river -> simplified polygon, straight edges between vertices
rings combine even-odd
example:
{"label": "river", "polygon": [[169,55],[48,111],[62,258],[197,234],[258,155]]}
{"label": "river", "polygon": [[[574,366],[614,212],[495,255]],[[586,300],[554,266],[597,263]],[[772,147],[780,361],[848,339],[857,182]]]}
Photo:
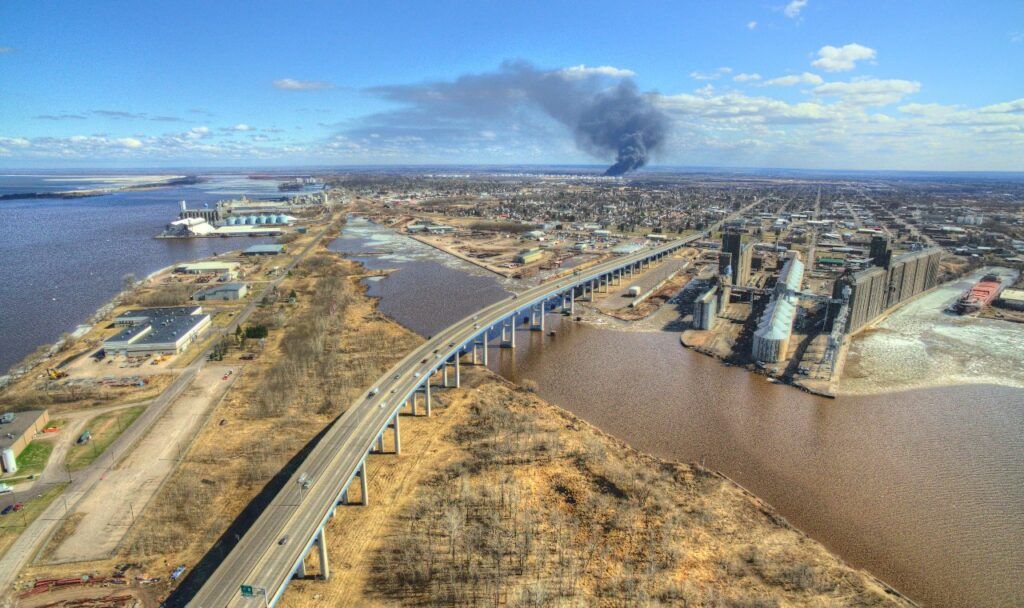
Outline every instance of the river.
{"label": "river", "polygon": [[[252,180],[240,175],[209,175],[203,183],[123,192],[77,199],[46,198],[0,201],[0,374],[40,346],[52,342],[84,321],[122,289],[122,277],[130,272],[140,278],[174,263],[188,261],[270,240],[262,238],[153,239],[165,225],[177,217],[179,201],[185,200],[193,207],[243,195],[266,198],[280,196],[275,180]],[[80,188],[100,188],[121,182],[106,176],[0,175],[0,193],[53,191]]]}
{"label": "river", "polygon": [[[682,348],[676,332],[625,332],[549,317],[557,337],[521,332],[515,351],[494,349],[491,366],[509,379],[537,381],[540,395],[642,450],[674,461],[699,462],[720,470],[772,504],[784,517],[854,565],[865,568],[927,606],[988,607],[1024,605],[1024,428],[1024,392],[1018,387],[983,383],[844,396],[831,401],[779,385]],[[369,294],[379,297],[382,311],[425,336],[480,307],[502,298],[511,284],[490,273],[355,217],[332,246],[373,267],[398,270],[369,284]],[[1004,369],[1022,355],[988,347],[978,353],[995,361],[973,363],[981,368]],[[913,326],[903,315],[921,314],[922,307],[907,307],[888,318],[889,327]],[[999,322],[999,332],[1019,336],[1024,328]],[[877,345],[857,351],[863,365]],[[928,297],[937,302],[948,296],[935,291]],[[970,330],[970,320],[949,320]]]}

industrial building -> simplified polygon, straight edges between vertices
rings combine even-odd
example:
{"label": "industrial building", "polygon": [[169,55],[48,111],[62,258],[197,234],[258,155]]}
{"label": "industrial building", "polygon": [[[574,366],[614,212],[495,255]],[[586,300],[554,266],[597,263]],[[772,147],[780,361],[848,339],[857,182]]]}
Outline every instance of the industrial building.
{"label": "industrial building", "polygon": [[278,255],[285,252],[285,245],[279,245],[270,244],[266,245],[254,245],[246,249],[242,253],[242,255],[247,256]]}
{"label": "industrial building", "polygon": [[709,330],[713,327],[715,319],[720,308],[719,299],[719,290],[718,285],[712,285],[694,300],[693,316],[692,325],[695,329],[705,330]]}
{"label": "industrial building", "polygon": [[522,250],[515,255],[513,259],[515,263],[526,264],[539,260],[543,255],[541,248],[531,248]]}
{"label": "industrial building", "polygon": [[48,412],[44,410],[32,410],[5,414],[0,419],[0,453],[3,472],[12,473],[17,471],[16,460],[35,435],[42,432],[49,420]]}
{"label": "industrial building", "polygon": [[174,273],[189,274],[215,274],[232,278],[237,277],[238,273],[239,264],[235,262],[205,261],[178,265],[174,269]]}
{"label": "industrial building", "polygon": [[797,252],[791,252],[781,270],[770,301],[759,320],[757,328],[753,334],[752,355],[756,361],[770,364],[779,363],[786,357],[792,333],[792,328],[799,306],[799,295],[802,285],[804,270],[804,265]]}
{"label": "industrial building", "polygon": [[[871,259],[889,263],[885,266],[876,265],[858,272],[847,271],[836,280],[833,290],[833,298],[842,300],[844,287],[850,287],[849,311],[846,320],[846,332],[854,332],[869,323],[890,308],[906,301],[938,285],[939,267],[942,250],[938,248],[929,248],[893,257],[887,243],[882,243],[885,237],[874,237],[871,246]],[[840,305],[832,304],[837,312]]]}
{"label": "industrial building", "polygon": [[224,221],[224,225],[229,226],[235,226],[246,225],[250,226],[263,225],[289,225],[296,219],[291,216],[283,214],[258,214],[256,215],[233,215],[229,217]]}
{"label": "industrial building", "polygon": [[1001,292],[997,302],[1002,307],[1014,310],[1024,310],[1024,289],[1018,289],[1008,288]]}
{"label": "industrial building", "polygon": [[239,300],[245,297],[248,293],[248,285],[244,283],[224,283],[211,286],[204,289],[200,290],[193,294],[192,299],[197,301],[220,300],[224,301]]}
{"label": "industrial building", "polygon": [[119,354],[129,356],[138,356],[150,354],[177,354],[182,352],[198,339],[211,324],[210,314],[204,314],[201,306],[182,306],[131,310],[114,319],[114,325],[124,327],[118,334],[104,341],[104,350],[109,354]]}
{"label": "industrial building", "polygon": [[[750,277],[750,272],[753,254],[752,244],[743,242],[743,233],[728,231],[722,234],[722,252],[729,255],[727,262],[731,269],[732,285],[746,285]],[[722,265],[722,258],[720,258],[720,275],[725,276],[721,271]]]}

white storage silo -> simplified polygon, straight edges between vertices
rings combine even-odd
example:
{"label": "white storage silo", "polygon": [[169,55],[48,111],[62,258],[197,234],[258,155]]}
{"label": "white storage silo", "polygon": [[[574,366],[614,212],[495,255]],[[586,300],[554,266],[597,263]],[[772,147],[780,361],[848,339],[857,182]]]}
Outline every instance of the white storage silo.
{"label": "white storage silo", "polygon": [[5,448],[0,455],[0,463],[2,463],[2,468],[4,472],[11,473],[16,473],[18,469],[17,468],[16,460],[14,452],[12,448]]}

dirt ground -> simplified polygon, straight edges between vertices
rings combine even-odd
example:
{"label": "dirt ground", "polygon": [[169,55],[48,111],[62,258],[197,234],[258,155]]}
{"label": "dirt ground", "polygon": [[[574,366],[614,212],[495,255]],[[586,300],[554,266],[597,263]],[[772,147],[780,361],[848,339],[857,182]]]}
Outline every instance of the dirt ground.
{"label": "dirt ground", "polygon": [[[677,605],[692,606],[910,606],[866,573],[850,568],[816,542],[791,527],[767,505],[727,479],[694,466],[666,462],[641,454],[568,414],[486,372],[467,368],[463,389],[443,393],[433,417],[403,418],[403,455],[376,455],[369,460],[370,508],[355,506],[341,510],[327,529],[331,580],[296,580],[280,602],[284,607],[432,605],[591,606]],[[320,571],[316,556],[308,557],[307,571],[312,575]]]}
{"label": "dirt ground", "polygon": [[[108,472],[101,482],[72,509],[71,517],[55,533],[55,537],[44,551],[42,559],[43,563],[98,560],[110,556],[132,524],[136,514],[141,514],[145,506],[172,470],[212,407],[220,400],[237,376],[238,366],[210,364],[200,371],[192,385],[176,399],[164,415],[138,444],[129,457]],[[222,379],[230,372],[228,380]]]}

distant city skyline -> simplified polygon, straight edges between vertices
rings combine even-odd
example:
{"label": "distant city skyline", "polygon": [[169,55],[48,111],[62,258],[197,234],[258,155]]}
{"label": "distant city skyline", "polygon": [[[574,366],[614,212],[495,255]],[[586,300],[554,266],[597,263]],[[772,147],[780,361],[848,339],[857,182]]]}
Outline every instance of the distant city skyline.
{"label": "distant city skyline", "polygon": [[649,4],[594,3],[584,11],[570,3],[499,4],[443,2],[418,7],[408,3],[341,6],[325,2],[271,4],[174,2],[81,4],[9,2],[0,5],[0,168],[193,166],[197,167],[398,164],[610,164],[616,157],[577,127],[589,112],[576,106],[613,90],[636,90],[637,97],[667,118],[667,132],[654,149],[651,164],[665,166],[948,171],[1024,171],[1024,3],[1007,0],[979,5],[963,2],[898,3],[827,0],[780,0],[776,2]]}

